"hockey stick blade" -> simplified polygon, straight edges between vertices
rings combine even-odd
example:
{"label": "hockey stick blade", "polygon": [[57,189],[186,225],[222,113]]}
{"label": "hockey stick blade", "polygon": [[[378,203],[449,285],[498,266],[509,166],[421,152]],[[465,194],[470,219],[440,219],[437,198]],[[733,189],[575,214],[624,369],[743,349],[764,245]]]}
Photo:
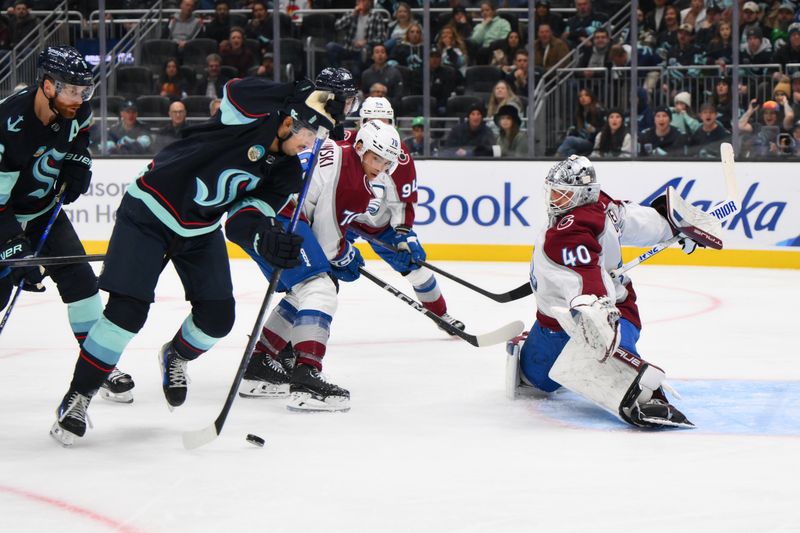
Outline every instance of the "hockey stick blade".
{"label": "hockey stick blade", "polygon": [[[520,299],[532,294],[533,292],[529,282],[526,283],[510,291],[503,293],[493,293],[475,285],[424,260],[416,260],[416,264],[423,266],[484,296],[500,303],[506,303]],[[349,229],[371,244],[375,244],[385,249],[393,251],[397,251],[396,247],[383,241],[356,228],[350,227]]]}
{"label": "hockey stick blade", "polygon": [[93,254],[89,255],[60,256],[46,257],[32,257],[16,259],[9,259],[0,261],[0,267],[6,267],[13,268],[35,266],[41,266],[45,267],[77,263],[98,261],[102,261],[106,258],[104,254]]}
{"label": "hockey stick blade", "polygon": [[207,427],[200,430],[189,431],[182,434],[182,440],[184,448],[188,450],[192,450],[206,445],[214,440],[219,434],[216,424],[212,424]]}
{"label": "hockey stick blade", "polygon": [[471,334],[454,327],[448,322],[423,306],[418,302],[363,268],[358,268],[362,275],[400,300],[404,302],[417,311],[425,315],[450,334],[456,336],[477,347],[486,347],[504,342],[523,332],[524,325],[523,321],[515,321],[493,331],[478,335]]}

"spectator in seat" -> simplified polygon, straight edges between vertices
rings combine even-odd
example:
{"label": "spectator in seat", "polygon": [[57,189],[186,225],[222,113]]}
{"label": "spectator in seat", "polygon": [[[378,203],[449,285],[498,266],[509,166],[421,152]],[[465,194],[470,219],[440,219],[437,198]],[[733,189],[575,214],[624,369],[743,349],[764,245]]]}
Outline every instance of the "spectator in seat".
{"label": "spectator in seat", "polygon": [[662,57],[666,55],[666,51],[677,43],[678,30],[680,26],[680,18],[678,9],[672,5],[666,5],[665,10],[663,29],[657,35],[657,41],[656,45],[658,52]]}
{"label": "spectator in seat", "polygon": [[219,54],[213,53],[206,56],[206,61],[205,74],[196,82],[193,94],[207,96],[213,98],[221,98],[224,85],[229,81],[229,77],[221,72],[222,59]]}
{"label": "spectator in seat", "polygon": [[632,142],[630,133],[624,123],[624,116],[622,110],[615,108],[608,112],[605,123],[595,138],[593,150],[590,157],[593,158],[630,158],[631,154]]}
{"label": "spectator in seat", "polygon": [[[755,65],[771,63],[772,55],[772,48],[770,40],[764,37],[761,28],[751,28],[746,35],[746,44],[740,55],[740,64],[744,65],[746,64]],[[762,75],[767,73],[766,68],[757,67],[746,69],[751,75]]]}
{"label": "spectator in seat", "polygon": [[408,67],[411,72],[411,78],[410,87],[404,87],[407,94],[422,94],[422,70],[424,53],[423,49],[422,28],[418,23],[412,23],[408,28],[406,35],[401,42],[397,44],[392,54],[392,59],[400,65]]}
{"label": "spectator in seat", "polygon": [[384,44],[391,55],[395,46],[405,39],[407,30],[414,21],[412,15],[410,6],[404,2],[399,2],[394,14],[394,20],[388,25],[388,37]]}
{"label": "spectator in seat", "polygon": [[256,58],[253,52],[249,47],[245,46],[245,31],[241,28],[235,27],[231,29],[228,40],[220,44],[220,54],[223,65],[234,67],[237,71],[239,76],[243,77],[247,75],[248,70],[257,63]]}
{"label": "spectator in seat", "polygon": [[441,30],[437,45],[441,53],[442,64],[446,65],[458,70],[463,76],[468,60],[468,53],[466,44],[460,35],[453,26],[447,25]]}
{"label": "spectator in seat", "polygon": [[456,88],[462,83],[462,77],[458,70],[450,66],[443,64],[441,51],[433,46],[430,51],[430,77],[431,87],[430,91],[431,97],[436,101],[436,114],[443,117],[446,113],[447,100],[456,92]]}
{"label": "spectator in seat", "polygon": [[608,19],[607,15],[595,11],[590,0],[575,0],[575,5],[576,13],[567,20],[564,33],[561,35],[561,39],[565,40],[569,45],[571,49],[576,48],[585,39],[591,38],[595,30],[605,24]]}
{"label": "spectator in seat", "polygon": [[453,7],[451,20],[446,24],[455,30],[464,42],[468,41],[472,37],[473,29],[473,25],[468,15],[466,9],[462,6],[458,5]]}
{"label": "spectator in seat", "polygon": [[[580,56],[577,67],[590,69],[595,68],[606,68],[609,64],[609,54],[611,46],[611,42],[608,30],[603,27],[596,29],[592,36],[591,41],[587,41],[580,49]],[[595,77],[600,78],[604,77],[606,73],[604,71],[584,70],[582,74],[584,78],[591,78]]]}
{"label": "spectator in seat", "polygon": [[525,49],[517,51],[515,58],[514,69],[506,75],[505,79],[507,82],[513,89],[516,94],[528,95],[528,72],[529,68],[528,61],[528,53]]}
{"label": "spectator in seat", "polygon": [[381,83],[377,82],[369,86],[368,96],[371,97],[386,98],[388,91],[387,87]]}
{"label": "spectator in seat", "polygon": [[[744,143],[746,155],[752,155],[763,156],[778,153],[778,136],[782,133],[786,133],[786,123],[791,128],[794,115],[790,105],[785,112],[791,113],[790,120],[785,121],[786,116],[781,116],[783,111],[778,103],[772,100],[766,101],[760,107],[757,100],[752,99],[746,112],[740,117],[738,125],[742,133],[749,134]],[[751,122],[751,118],[759,107],[761,108],[760,118]]]}
{"label": "spectator in seat", "polygon": [[537,38],[534,44],[534,65],[540,67],[546,71],[553,67],[564,57],[569,54],[569,47],[565,41],[555,36],[553,30],[549,24],[543,22],[539,24],[537,32]]}
{"label": "spectator in seat", "polygon": [[257,40],[260,47],[271,46],[273,38],[273,25],[271,15],[264,0],[255,0],[251,5],[251,19],[245,28],[247,38]]}
{"label": "spectator in seat", "polygon": [[712,4],[705,7],[706,15],[698,27],[695,28],[695,42],[700,46],[705,48],[716,34],[718,26],[723,22],[727,23],[730,28],[730,22],[721,20],[722,9],[716,4]]}
{"label": "spectator in seat", "polygon": [[116,155],[140,155],[153,153],[153,136],[149,128],[138,120],[138,110],[134,101],[126,100],[120,108],[120,122],[108,130],[107,143],[108,153]]}
{"label": "spectator in seat", "polygon": [[575,112],[574,123],[569,129],[565,138],[557,150],[557,157],[564,158],[574,154],[587,156],[591,153],[597,133],[605,121],[605,111],[599,104],[594,94],[587,88],[581,88],[578,93],[578,104]]}
{"label": "spectator in seat", "polygon": [[536,35],[539,34],[539,28],[542,24],[546,24],[550,27],[552,34],[560,36],[564,31],[564,20],[561,15],[550,12],[551,5],[550,0],[537,0],[535,4],[535,27]]}
{"label": "spectator in seat", "polygon": [[498,47],[494,49],[493,56],[491,64],[499,67],[506,73],[511,71],[513,67],[514,58],[517,51],[525,48],[521,36],[519,32],[512,30],[507,35],[504,42]]}
{"label": "spectator in seat", "polygon": [[2,58],[6,51],[10,49],[10,38],[11,40],[9,21],[7,17],[0,11],[0,58]]}
{"label": "spectator in seat", "polygon": [[733,48],[732,27],[730,23],[721,20],[716,29],[716,33],[707,46],[707,63],[710,65],[715,64],[721,66],[731,64],[733,56]]}
{"label": "spectator in seat", "polygon": [[714,85],[714,92],[710,101],[715,107],[717,114],[716,118],[724,128],[728,129],[732,127],[732,104],[731,81],[726,78],[719,78]]}
{"label": "spectator in seat", "polygon": [[386,40],[388,25],[384,19],[372,9],[372,0],[356,0],[355,7],[351,13],[343,15],[336,20],[335,25],[336,30],[343,33],[344,38],[342,43],[333,42],[326,44],[326,50],[329,63],[331,67],[341,67],[341,60],[355,60],[355,66],[350,69],[355,79],[359,77],[366,64],[370,45],[382,43]]}
{"label": "spectator in seat", "polygon": [[788,39],[785,45],[774,52],[772,61],[771,62],[780,64],[785,71],[787,63],[800,63],[800,23],[793,23],[787,29],[788,35]]}
{"label": "spectator in seat", "polygon": [[700,106],[700,116],[701,124],[699,128],[692,133],[689,137],[690,154],[703,158],[719,160],[719,145],[729,139],[731,133],[721,126],[717,120],[717,110],[713,103],[707,102]]}
{"label": "spectator in seat", "polygon": [[397,68],[387,64],[388,57],[385,46],[381,43],[373,45],[372,57],[373,63],[369,68],[365,70],[361,76],[361,83],[362,91],[367,92],[368,88],[374,83],[379,82],[387,87],[387,97],[391,102],[393,108],[399,108],[399,100],[404,94],[403,79],[401,74]]}
{"label": "spectator in seat", "polygon": [[274,76],[274,57],[271,52],[267,52],[262,54],[262,59],[260,64],[256,72],[256,76],[260,77],[273,78]]}
{"label": "spectator in seat", "polygon": [[230,5],[228,0],[218,0],[215,7],[215,13],[209,22],[204,25],[204,36],[215,40],[220,43],[228,38],[231,28],[237,26],[242,27],[246,25],[246,20],[238,14],[230,14]]}
{"label": "spectator in seat", "polygon": [[187,111],[185,106],[181,101],[176,101],[171,103],[168,111],[170,122],[156,131],[156,138],[154,152],[157,152],[169,144],[180,138],[183,130],[186,126]]}
{"label": "spectator in seat", "polygon": [[526,134],[520,131],[521,123],[521,119],[518,109],[512,105],[502,105],[494,116],[494,121],[499,131],[497,140],[500,150],[500,156],[513,158],[527,156],[528,150],[528,139]]}
{"label": "spectator in seat", "polygon": [[37,27],[38,22],[36,18],[30,14],[28,0],[15,0],[13,7],[13,15],[10,15],[9,26],[9,44],[10,48],[14,47],[18,44],[30,33]]}
{"label": "spectator in seat", "polygon": [[671,120],[671,112],[668,107],[662,106],[656,108],[654,116],[654,127],[646,130],[639,136],[639,156],[655,156],[659,157],[668,156],[676,156],[685,155],[687,142],[686,137],[670,124]]}
{"label": "spectator in seat", "polygon": [[181,99],[188,95],[189,81],[185,79],[179,69],[177,60],[174,58],[168,58],[165,63],[157,83],[157,93],[161,96],[169,98],[172,101]]}
{"label": "spectator in seat", "polygon": [[[667,0],[653,0],[653,7],[645,16],[644,23],[644,27],[650,30],[657,35],[666,29],[666,22],[665,18],[666,12]],[[677,22],[679,23],[680,18]]]}
{"label": "spectator in seat", "polygon": [[495,85],[489,97],[487,107],[487,115],[494,116],[502,106],[509,105],[515,107],[520,114],[523,110],[523,106],[522,102],[512,89],[506,80],[500,80]]}
{"label": "spectator in seat", "polygon": [[782,48],[788,43],[789,33],[789,28],[795,21],[795,8],[794,4],[788,1],[784,1],[778,6],[776,16],[769,35],[771,41],[773,45],[773,49],[777,51]]}
{"label": "spectator in seat", "polygon": [[492,147],[495,143],[495,137],[491,130],[484,122],[485,113],[482,105],[474,104],[468,110],[466,119],[450,130],[445,140],[443,152],[459,157],[473,156],[492,156],[493,152]]}
{"label": "spectator in seat", "polygon": [[482,48],[488,48],[492,42],[501,39],[505,39],[511,29],[509,22],[496,14],[496,8],[490,0],[484,0],[480,2],[480,9],[482,21],[474,27],[470,39],[478,46]]}
{"label": "spectator in seat", "polygon": [[700,127],[700,121],[696,118],[691,105],[691,95],[687,92],[680,92],[674,96],[674,105],[671,109],[672,114],[671,125],[676,128],[684,135],[689,136]]}
{"label": "spectator in seat", "polygon": [[756,29],[760,31],[762,35],[769,35],[769,30],[760,20],[761,14],[761,10],[758,3],[751,1],[747,1],[742,5],[740,28],[740,44],[745,45],[750,31]]}
{"label": "spectator in seat", "polygon": [[687,24],[691,26],[695,32],[702,28],[702,25],[706,17],[706,12],[704,0],[690,0],[689,7],[680,11],[680,20],[681,24]]}
{"label": "spectator in seat", "polygon": [[420,156],[424,154],[425,122],[424,117],[418,116],[411,121],[412,135],[405,138],[403,142],[409,150],[410,155],[415,156]]}
{"label": "spectator in seat", "polygon": [[181,0],[178,13],[170,18],[168,25],[169,38],[177,43],[180,49],[184,47],[186,42],[196,37],[202,29],[203,21],[200,17],[193,14],[195,7],[195,0]]}

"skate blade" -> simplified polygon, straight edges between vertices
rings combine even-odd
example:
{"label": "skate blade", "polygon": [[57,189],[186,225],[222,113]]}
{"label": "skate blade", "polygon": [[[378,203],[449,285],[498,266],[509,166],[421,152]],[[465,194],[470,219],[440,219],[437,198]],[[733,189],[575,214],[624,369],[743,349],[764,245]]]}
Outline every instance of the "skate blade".
{"label": "skate blade", "polygon": [[240,397],[245,398],[265,399],[284,398],[289,395],[289,384],[275,384],[257,380],[248,380],[244,379],[238,393]]}
{"label": "skate blade", "polygon": [[101,386],[100,392],[100,396],[104,399],[111,402],[127,404],[133,403],[134,399],[131,391],[127,391],[119,393],[115,393]]}
{"label": "skate blade", "polygon": [[57,421],[53,425],[50,431],[50,436],[58,443],[64,448],[68,448],[72,447],[76,438],[80,438],[78,436],[70,432],[65,430],[61,427]]}
{"label": "skate blade", "polygon": [[313,397],[310,393],[304,392],[293,392],[286,407],[288,411],[299,412],[346,412],[350,410],[349,402],[349,398],[341,396],[330,396],[322,400]]}
{"label": "skate blade", "polygon": [[696,426],[691,422],[689,420],[685,420],[685,422],[678,422],[661,418],[653,417],[641,417],[641,421],[660,427],[667,427],[690,428],[695,428]]}

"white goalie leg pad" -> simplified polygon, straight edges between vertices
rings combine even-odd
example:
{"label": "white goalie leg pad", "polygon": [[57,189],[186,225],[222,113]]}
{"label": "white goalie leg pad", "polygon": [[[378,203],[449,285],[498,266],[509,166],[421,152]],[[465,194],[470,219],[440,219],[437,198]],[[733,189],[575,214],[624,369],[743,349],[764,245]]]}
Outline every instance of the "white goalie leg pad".
{"label": "white goalie leg pad", "polygon": [[681,197],[673,187],[668,187],[666,197],[666,206],[669,223],[674,230],[701,245],[714,249],[723,249],[721,221],[712,215],[690,204]]}
{"label": "white goalie leg pad", "polygon": [[585,350],[596,353],[599,360],[606,358],[615,351],[620,341],[619,326],[618,322],[620,314],[613,302],[607,296],[599,297],[588,294],[583,294],[573,298],[570,309],[555,307],[551,310],[559,323],[571,338],[582,344]]}
{"label": "white goalie leg pad", "polygon": [[553,380],[606,410],[627,423],[633,423],[625,410],[635,402],[647,402],[666,377],[663,371],[621,348],[617,348],[611,356],[602,361],[597,357],[597,353],[587,349],[583,343],[573,338],[565,346],[549,372],[549,377]]}

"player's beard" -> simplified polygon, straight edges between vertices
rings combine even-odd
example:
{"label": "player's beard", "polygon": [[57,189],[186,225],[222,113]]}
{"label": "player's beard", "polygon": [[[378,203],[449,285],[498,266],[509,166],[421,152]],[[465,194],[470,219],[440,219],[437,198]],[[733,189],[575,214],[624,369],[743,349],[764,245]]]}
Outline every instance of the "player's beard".
{"label": "player's beard", "polygon": [[81,104],[72,104],[68,105],[62,102],[58,98],[52,99],[54,109],[60,116],[66,119],[74,119],[76,116]]}

